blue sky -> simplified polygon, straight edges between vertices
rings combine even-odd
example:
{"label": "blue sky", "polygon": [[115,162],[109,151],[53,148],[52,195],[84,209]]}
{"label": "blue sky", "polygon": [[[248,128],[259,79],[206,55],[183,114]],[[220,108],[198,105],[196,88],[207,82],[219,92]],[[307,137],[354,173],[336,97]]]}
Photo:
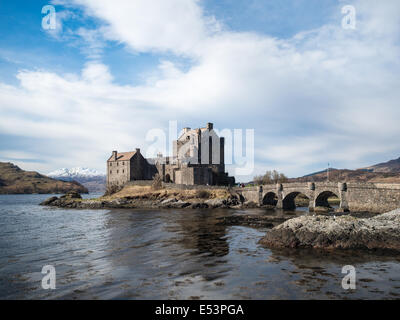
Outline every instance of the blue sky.
{"label": "blue sky", "polygon": [[[41,12],[41,8],[52,1],[40,1],[16,0],[14,1],[4,1],[0,4],[1,14],[0,28],[1,68],[1,80],[7,83],[17,84],[15,76],[21,68],[50,70],[57,72],[80,72],[83,65],[88,59],[80,47],[82,43],[72,35],[68,35],[67,30],[75,30],[81,27],[94,28],[101,25],[101,21],[95,18],[85,16],[80,7],[71,7],[63,5],[55,5],[57,11],[69,11],[73,15],[63,21],[63,33],[66,39],[62,40],[53,37],[41,28],[41,21],[44,16]],[[220,1],[210,0],[200,1],[206,14],[214,16],[227,28],[237,31],[257,32],[275,37],[288,38],[303,30],[308,30],[322,26],[332,18],[332,11],[339,8],[340,3],[336,0],[284,0],[280,1],[268,0],[224,0]],[[126,45],[119,43],[107,43],[102,53],[102,61],[108,65],[117,83],[124,84],[139,83],[141,79],[140,74],[155,68],[161,58],[173,59],[174,56],[156,53],[140,53],[127,50]]]}
{"label": "blue sky", "polygon": [[[104,171],[104,162],[111,150],[128,151],[140,146],[144,150],[153,144],[146,137],[152,129],[167,130],[169,121],[178,120],[178,128],[203,126],[210,121],[219,129],[253,129],[255,133],[255,170],[247,175],[237,176],[238,180],[246,180],[266,170],[277,169],[291,176],[297,176],[324,169],[329,161],[333,167],[357,168],[399,157],[398,127],[399,113],[399,16],[400,3],[394,0],[380,1],[296,0],[292,1],[252,0],[186,0],[152,1],[60,0],[51,1],[57,11],[57,29],[53,31],[42,30],[42,9],[49,1],[28,1],[17,0],[0,2],[0,148],[0,161],[11,161],[26,169],[37,170],[44,173],[63,167],[85,166]],[[341,7],[351,4],[357,11],[357,28],[353,30],[343,29]],[[228,169],[232,175],[239,164],[235,163]]]}

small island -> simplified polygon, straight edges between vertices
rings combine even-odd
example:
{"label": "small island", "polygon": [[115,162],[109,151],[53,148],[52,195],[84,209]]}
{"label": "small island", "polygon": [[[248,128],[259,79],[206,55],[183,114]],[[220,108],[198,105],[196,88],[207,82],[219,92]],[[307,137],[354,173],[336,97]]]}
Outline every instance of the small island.
{"label": "small island", "polygon": [[[79,193],[75,192],[70,192],[60,197],[52,197],[41,203],[41,205],[79,209],[127,208],[131,209],[138,208],[142,209],[161,208],[189,209],[204,208],[238,208],[242,207],[239,197],[227,187],[215,187],[205,186],[189,188],[170,184],[165,184],[160,181],[155,185],[151,180],[146,186],[142,180],[138,186],[133,182],[126,185],[119,191],[111,194],[107,193],[101,197],[93,199],[82,199]],[[245,207],[256,207],[257,204],[247,203]]]}
{"label": "small island", "polygon": [[72,191],[82,193],[88,193],[87,188],[75,181],[66,182],[50,178],[37,172],[31,171],[25,171],[13,164],[0,162],[0,194],[63,194]]}

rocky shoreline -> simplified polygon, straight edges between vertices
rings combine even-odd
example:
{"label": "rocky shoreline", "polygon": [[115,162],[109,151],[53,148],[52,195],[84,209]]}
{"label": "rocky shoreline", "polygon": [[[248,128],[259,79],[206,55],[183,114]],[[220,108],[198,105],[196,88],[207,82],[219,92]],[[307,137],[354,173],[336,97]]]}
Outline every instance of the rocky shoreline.
{"label": "rocky shoreline", "polygon": [[219,218],[218,225],[231,226],[247,226],[255,228],[272,228],[284,222],[289,219],[287,216],[278,217],[263,215],[233,215]]}
{"label": "rocky shoreline", "polygon": [[155,208],[164,209],[168,208],[183,209],[214,208],[254,208],[258,206],[254,203],[250,202],[249,203],[241,204],[235,196],[229,196],[224,199],[197,199],[183,200],[178,197],[168,198],[160,197],[160,194],[129,196],[117,198],[111,198],[103,197],[96,199],[82,199],[79,193],[74,192],[70,192],[60,197],[52,197],[42,202],[40,205],[55,207],[77,209],[96,209],[139,208],[144,209]]}
{"label": "rocky shoreline", "polygon": [[400,251],[400,209],[367,218],[358,218],[349,215],[345,215],[337,217],[333,216],[303,216],[288,220],[268,231],[266,235],[261,239],[259,243],[269,248],[302,248],[325,249],[329,250],[334,249],[384,249]]}

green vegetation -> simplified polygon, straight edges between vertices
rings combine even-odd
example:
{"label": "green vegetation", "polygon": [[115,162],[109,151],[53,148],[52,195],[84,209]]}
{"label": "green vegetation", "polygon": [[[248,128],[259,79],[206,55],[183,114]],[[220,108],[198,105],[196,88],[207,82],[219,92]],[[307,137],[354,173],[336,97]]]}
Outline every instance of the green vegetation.
{"label": "green vegetation", "polygon": [[11,163],[4,163],[0,162],[0,194],[31,194],[35,193],[39,194],[60,193],[65,193],[71,191],[75,191],[81,193],[86,193],[89,191],[83,186],[76,181],[68,182],[53,179],[35,172],[25,171],[16,166]]}

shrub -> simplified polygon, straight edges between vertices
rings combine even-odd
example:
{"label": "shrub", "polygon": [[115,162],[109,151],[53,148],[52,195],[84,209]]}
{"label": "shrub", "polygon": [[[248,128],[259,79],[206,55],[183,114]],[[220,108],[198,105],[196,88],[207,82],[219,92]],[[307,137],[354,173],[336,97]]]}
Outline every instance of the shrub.
{"label": "shrub", "polygon": [[110,185],[112,186],[107,186],[106,191],[104,195],[105,196],[109,196],[114,194],[118,192],[123,188],[117,185]]}
{"label": "shrub", "polygon": [[210,198],[210,192],[206,190],[197,190],[196,195],[196,197],[202,199],[206,199]]}
{"label": "shrub", "polygon": [[161,176],[157,173],[153,178],[152,187],[153,190],[158,190],[162,188],[162,180]]}

